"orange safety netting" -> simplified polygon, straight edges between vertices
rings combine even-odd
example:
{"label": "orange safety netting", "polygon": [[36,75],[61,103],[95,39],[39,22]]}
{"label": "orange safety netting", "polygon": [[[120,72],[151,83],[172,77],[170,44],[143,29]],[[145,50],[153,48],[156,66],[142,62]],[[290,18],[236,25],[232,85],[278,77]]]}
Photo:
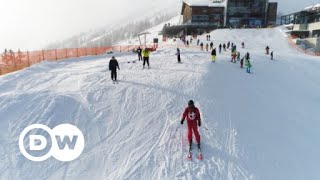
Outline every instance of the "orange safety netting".
{"label": "orange safety netting", "polygon": [[303,49],[294,42],[293,39],[297,38],[296,36],[292,36],[288,38],[288,40],[289,44],[295,48],[297,50],[303,53],[314,56],[320,56],[320,52],[312,52],[305,49]]}
{"label": "orange safety netting", "polygon": [[[117,52],[128,52],[138,48],[140,46],[132,45],[126,46],[113,46],[103,47],[81,48],[55,49],[53,50],[31,51],[23,52],[19,51],[17,52],[9,51],[5,51],[0,57],[0,75],[16,71],[30,66],[34,64],[39,63],[45,60],[60,60],[70,58],[77,58],[82,56],[99,55],[106,53],[110,51]],[[155,46],[148,46],[148,49],[155,50]]]}

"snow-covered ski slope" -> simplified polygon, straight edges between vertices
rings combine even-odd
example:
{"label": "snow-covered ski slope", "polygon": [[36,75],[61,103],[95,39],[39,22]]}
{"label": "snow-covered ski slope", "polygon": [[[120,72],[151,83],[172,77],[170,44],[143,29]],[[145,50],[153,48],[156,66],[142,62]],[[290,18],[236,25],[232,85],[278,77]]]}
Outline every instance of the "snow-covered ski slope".
{"label": "snow-covered ski slope", "polygon": [[140,45],[140,43],[141,40],[141,44],[143,45],[145,44],[149,45],[153,44],[153,39],[156,38],[158,38],[160,42],[161,41],[163,36],[161,35],[159,35],[163,28],[165,24],[175,25],[180,23],[181,17],[180,15],[169,20],[151,28],[144,31],[143,33],[147,33],[146,36],[140,34],[140,41],[139,40],[139,37],[134,37],[130,39],[124,40],[118,43],[118,45],[125,45],[123,46],[130,45]]}
{"label": "snow-covered ski slope", "polygon": [[[319,179],[320,117],[320,58],[301,54],[289,46],[282,29],[218,30],[211,33],[214,44],[230,41],[235,42],[243,57],[245,52],[250,51],[254,74],[248,74],[236,64],[230,62],[230,50],[218,55],[216,63],[210,62],[210,53],[194,48],[184,48],[180,43],[182,64],[176,63],[175,47],[164,47],[151,54],[151,70],[142,70],[142,62],[126,63],[137,58],[132,53],[114,54],[120,63],[119,84],[113,84],[110,80],[110,73],[106,70],[110,55],[83,58],[37,64],[27,69],[0,77],[0,179],[8,180],[51,179],[98,179],[205,179],[231,180],[254,179],[277,179],[281,180],[306,179]],[[52,128],[61,123],[70,123],[76,125],[84,134],[86,143],[84,151],[79,158],[71,162],[61,162],[52,158],[42,162],[30,162],[19,152],[18,139],[21,132],[26,126],[36,123],[44,124]],[[180,125],[181,114],[189,99],[193,99],[201,111],[203,121],[202,125],[209,129],[200,128],[204,161],[200,161],[195,158],[191,162],[187,160],[186,124]],[[271,61],[264,51],[266,44],[274,51],[275,60]],[[247,44],[245,49],[240,48],[241,40]],[[192,155],[196,157],[195,150]]]}

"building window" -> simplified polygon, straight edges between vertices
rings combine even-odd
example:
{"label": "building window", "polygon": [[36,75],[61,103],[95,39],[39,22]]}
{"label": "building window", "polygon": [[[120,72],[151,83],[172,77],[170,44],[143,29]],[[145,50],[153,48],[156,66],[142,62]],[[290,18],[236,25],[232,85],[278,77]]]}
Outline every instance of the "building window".
{"label": "building window", "polygon": [[223,20],[223,15],[221,14],[212,14],[211,16],[211,20],[215,21],[219,21]]}
{"label": "building window", "polygon": [[209,16],[207,15],[193,15],[192,18],[192,22],[208,22],[209,20]]}

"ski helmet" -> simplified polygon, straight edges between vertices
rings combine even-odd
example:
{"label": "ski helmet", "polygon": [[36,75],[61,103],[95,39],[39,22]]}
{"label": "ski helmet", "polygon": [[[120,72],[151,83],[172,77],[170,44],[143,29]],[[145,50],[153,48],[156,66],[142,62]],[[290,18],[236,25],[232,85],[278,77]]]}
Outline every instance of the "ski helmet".
{"label": "ski helmet", "polygon": [[190,107],[194,106],[194,101],[193,100],[189,100],[188,103],[189,108]]}

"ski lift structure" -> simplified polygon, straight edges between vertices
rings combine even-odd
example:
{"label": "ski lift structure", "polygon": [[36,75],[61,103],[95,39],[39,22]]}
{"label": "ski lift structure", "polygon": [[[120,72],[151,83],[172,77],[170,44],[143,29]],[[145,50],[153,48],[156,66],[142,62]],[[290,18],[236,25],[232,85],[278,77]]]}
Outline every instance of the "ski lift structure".
{"label": "ski lift structure", "polygon": [[[149,49],[151,51],[155,51],[157,47],[158,41],[156,44],[154,39],[153,47],[147,47],[147,35],[149,35],[152,33],[148,32],[143,32],[137,35],[139,40],[140,46],[140,47],[144,47]],[[143,37],[144,42],[142,45],[142,40],[141,40]]]}

